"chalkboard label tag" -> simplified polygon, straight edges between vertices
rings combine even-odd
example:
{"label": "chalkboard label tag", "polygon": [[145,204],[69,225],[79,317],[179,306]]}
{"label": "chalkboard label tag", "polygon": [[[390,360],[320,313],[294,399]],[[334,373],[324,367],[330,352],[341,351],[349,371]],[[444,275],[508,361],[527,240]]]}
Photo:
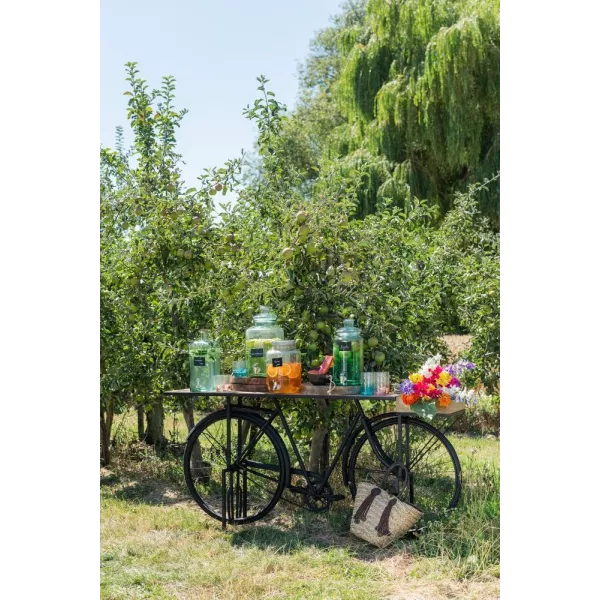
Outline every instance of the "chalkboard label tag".
{"label": "chalkboard label tag", "polygon": [[272,361],[272,366],[275,367],[281,367],[283,363],[283,361],[282,357],[277,357],[279,358],[273,358]]}
{"label": "chalkboard label tag", "polygon": [[349,341],[340,341],[339,344],[339,351],[351,351],[352,349],[352,343]]}
{"label": "chalkboard label tag", "polygon": [[262,348],[254,348],[256,349],[251,349],[250,356],[253,357],[263,357],[264,353],[264,349]]}
{"label": "chalkboard label tag", "polygon": [[194,358],[193,362],[194,366],[205,366],[205,357],[194,357]]}

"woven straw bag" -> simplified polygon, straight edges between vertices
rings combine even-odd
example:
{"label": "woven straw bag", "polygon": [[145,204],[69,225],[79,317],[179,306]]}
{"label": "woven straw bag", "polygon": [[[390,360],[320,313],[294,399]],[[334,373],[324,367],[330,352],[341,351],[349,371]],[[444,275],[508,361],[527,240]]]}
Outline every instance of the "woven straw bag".
{"label": "woven straw bag", "polygon": [[376,546],[383,548],[389,545],[396,539],[407,533],[419,520],[424,515],[421,511],[412,505],[404,502],[398,498],[391,495],[381,488],[370,483],[360,482],[357,487],[354,509],[351,522],[351,532],[356,536]]}

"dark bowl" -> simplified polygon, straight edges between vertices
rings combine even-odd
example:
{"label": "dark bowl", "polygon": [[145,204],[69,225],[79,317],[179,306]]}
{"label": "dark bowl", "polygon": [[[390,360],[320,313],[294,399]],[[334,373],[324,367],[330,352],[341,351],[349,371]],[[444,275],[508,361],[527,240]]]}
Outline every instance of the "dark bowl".
{"label": "dark bowl", "polygon": [[329,377],[330,376],[316,373],[311,373],[310,370],[307,374],[308,380],[314,385],[329,385]]}

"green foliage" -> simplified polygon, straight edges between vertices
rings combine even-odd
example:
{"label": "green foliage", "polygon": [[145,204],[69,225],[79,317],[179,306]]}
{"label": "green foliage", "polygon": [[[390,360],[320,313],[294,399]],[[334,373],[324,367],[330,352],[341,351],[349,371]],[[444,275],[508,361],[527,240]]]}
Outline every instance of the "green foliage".
{"label": "green foliage", "polygon": [[[257,123],[259,134],[257,145],[262,161],[260,177],[241,190],[234,205],[225,204],[221,216],[224,237],[235,240],[236,251],[223,261],[218,277],[213,279],[220,302],[216,314],[216,325],[227,347],[241,348],[245,329],[261,303],[275,307],[288,338],[296,339],[302,353],[304,369],[316,366],[332,351],[332,336],[344,318],[354,314],[366,340],[376,336],[378,344],[365,350],[366,369],[390,371],[398,379],[439,347],[437,288],[415,265],[426,256],[419,231],[430,218],[430,211],[423,205],[408,217],[397,209],[360,221],[353,219],[359,191],[354,183],[361,171],[341,173],[334,168],[320,175],[312,197],[306,198],[299,188],[301,173],[289,165],[284,154],[278,151],[278,138],[287,122],[283,108],[265,88],[266,80],[259,78],[261,97],[245,113]],[[307,403],[307,411],[297,413],[296,426],[312,427],[316,417]],[[374,357],[377,352],[385,353],[384,364],[377,364]],[[329,420],[336,416],[330,411],[321,416]]]}
{"label": "green foliage", "polygon": [[442,319],[449,327],[459,328],[473,335],[469,356],[477,366],[476,375],[490,391],[496,390],[499,384],[500,350],[500,309],[499,304],[500,288],[500,265],[499,234],[493,232],[486,218],[481,216],[476,199],[480,190],[494,183],[487,181],[482,184],[470,187],[467,193],[456,195],[453,208],[447,215],[432,241],[432,255],[429,263],[432,272],[441,283]]}
{"label": "green foliage", "polygon": [[423,574],[433,568],[438,574],[448,570],[458,579],[476,577],[486,573],[499,575],[500,553],[500,476],[498,465],[487,462],[479,463],[461,458],[464,465],[464,479],[465,483],[459,510],[454,511],[442,520],[428,523],[412,547],[414,554],[424,558],[417,569]]}
{"label": "green foliage", "polygon": [[[126,401],[152,408],[166,388],[188,387],[187,345],[200,328],[210,328],[224,350],[223,369],[230,369],[232,359],[242,358],[245,331],[261,303],[273,306],[289,339],[296,339],[302,353],[304,370],[317,366],[332,349],[332,337],[344,318],[354,315],[365,339],[375,341],[365,346],[365,370],[387,370],[397,382],[431,355],[443,350],[440,334],[462,327],[474,335],[472,353],[481,380],[492,388],[497,384],[499,352],[497,290],[498,237],[478,212],[476,197],[489,182],[456,196],[455,206],[436,229],[436,211],[429,201],[413,198],[409,211],[385,195],[378,197],[378,213],[372,214],[368,208],[372,180],[385,181],[393,166],[387,159],[334,161],[321,167],[309,189],[304,186],[306,171],[290,163],[283,141],[290,119],[285,106],[278,102],[263,76],[258,79],[260,96],[244,113],[257,125],[260,171],[243,187],[238,186],[240,160],[229,161],[224,168],[206,170],[195,188],[185,188],[180,181],[180,156],[176,153],[175,132],[186,111],[174,109],[174,80],[165,77],[161,89],[150,92],[132,62],[128,67],[128,114],[134,137],[133,147],[125,152],[119,131],[116,150],[101,149],[101,314],[102,402],[117,400],[117,412]],[[313,402],[297,405],[292,427],[308,432],[318,419],[343,427],[345,408],[331,406],[315,414]],[[214,196],[235,190],[236,202],[221,201],[219,214],[215,214]]]}
{"label": "green foliage", "polygon": [[496,395],[483,395],[475,406],[469,409],[466,413],[466,422],[464,426],[467,431],[483,435],[499,435],[500,427],[500,397]]}
{"label": "green foliage", "polygon": [[[290,164],[303,167],[305,180],[312,182],[332,164],[342,173],[359,165],[363,174],[356,215],[360,217],[375,212],[387,201],[411,211],[415,198],[425,199],[435,208],[437,222],[452,206],[454,194],[465,190],[469,184],[491,178],[499,168],[499,0],[370,0],[366,3],[346,4],[331,26],[319,32],[311,44],[311,52],[301,71],[302,91],[298,108],[283,129],[281,142]],[[478,192],[479,205],[497,230],[499,224],[499,186],[496,182]]]}
{"label": "green foliage", "polygon": [[210,280],[215,267],[212,261],[218,236],[214,222],[213,197],[218,189],[223,190],[235,183],[240,161],[231,161],[222,169],[207,170],[199,179],[198,188],[185,188],[180,180],[180,156],[176,151],[175,131],[187,111],[174,109],[175,81],[166,76],[160,89],[151,91],[138,73],[135,63],[127,63],[127,80],[130,85],[127,114],[133,134],[133,148],[126,152],[122,148],[122,133],[117,138],[117,150],[101,149],[101,386],[103,403],[111,393],[122,401],[133,400],[149,408],[166,388],[185,385],[186,342],[201,328],[210,326],[213,290]]}

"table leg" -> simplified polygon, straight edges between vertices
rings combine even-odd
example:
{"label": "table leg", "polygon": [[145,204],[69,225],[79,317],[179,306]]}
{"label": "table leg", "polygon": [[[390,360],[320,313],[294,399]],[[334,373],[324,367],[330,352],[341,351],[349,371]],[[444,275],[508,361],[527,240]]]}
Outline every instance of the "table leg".
{"label": "table leg", "polygon": [[[402,457],[403,435],[402,437],[402,417],[401,413],[397,413],[398,425],[397,448],[397,455],[396,462],[402,464],[403,464]],[[398,468],[394,489],[396,495],[399,495],[400,491],[400,478],[401,468]]]}
{"label": "table leg", "polygon": [[410,443],[409,439],[410,435],[410,427],[409,422],[407,422],[405,432],[405,449],[404,453],[405,479],[404,483],[408,488],[408,495],[410,503],[414,503],[414,490],[413,479],[412,475],[409,470],[410,460]]}
{"label": "table leg", "polygon": [[222,469],[222,529],[225,530],[227,521],[226,516],[227,509],[226,504],[227,493],[226,478],[226,471]]}
{"label": "table leg", "polygon": [[226,455],[227,467],[229,475],[227,478],[228,482],[227,489],[227,495],[230,501],[226,503],[227,509],[227,517],[229,521],[233,516],[231,513],[231,504],[233,501],[233,475],[230,471],[232,463],[231,442],[231,398],[228,396],[226,400],[226,414],[227,418],[226,429],[227,438]]}
{"label": "table leg", "polygon": [[247,516],[247,472],[245,469],[243,472],[243,481],[242,504],[242,515],[245,519]]}

